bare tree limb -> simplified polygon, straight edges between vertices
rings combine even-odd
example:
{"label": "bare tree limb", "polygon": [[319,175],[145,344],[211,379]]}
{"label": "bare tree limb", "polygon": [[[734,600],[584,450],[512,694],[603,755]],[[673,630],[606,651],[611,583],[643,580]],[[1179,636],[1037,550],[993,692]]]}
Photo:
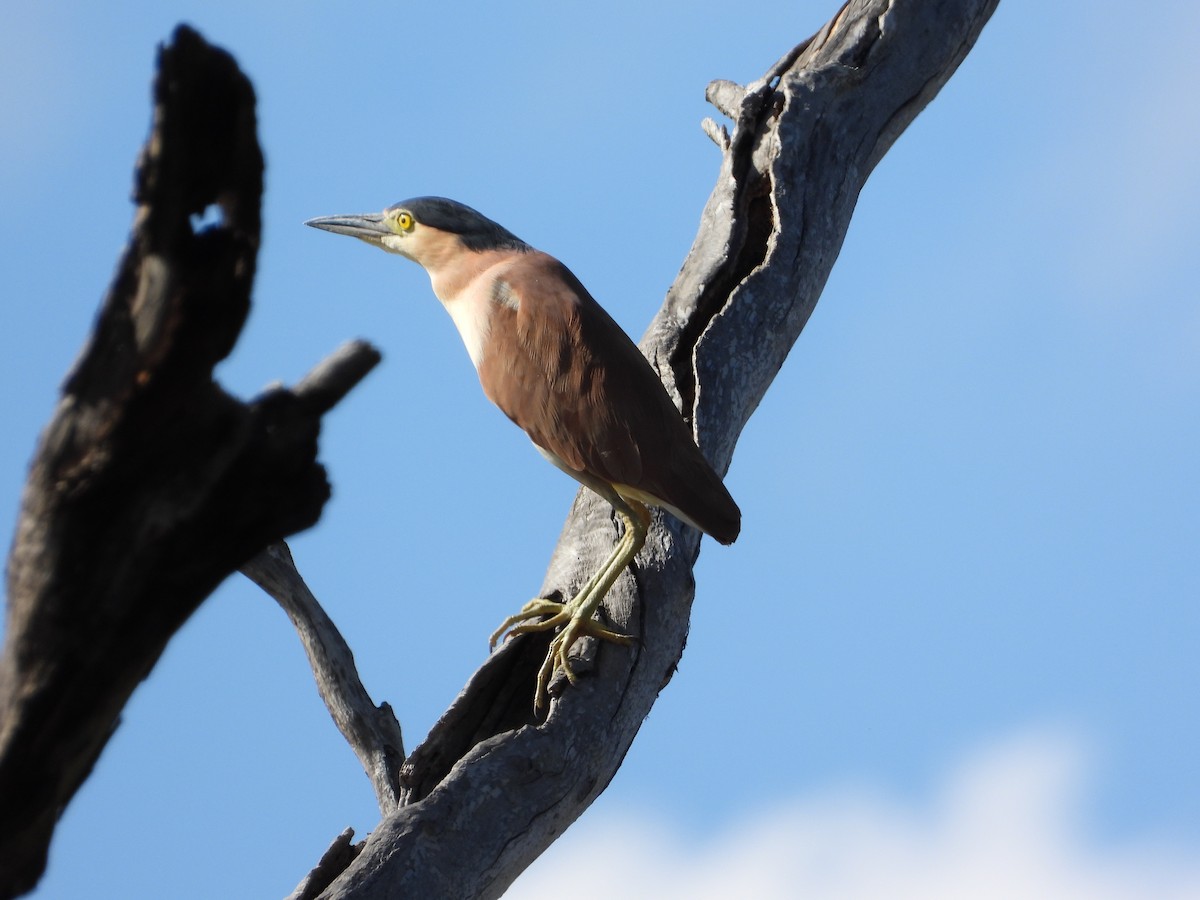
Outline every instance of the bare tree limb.
{"label": "bare tree limb", "polygon": [[134,688],[147,676],[173,634],[220,582],[268,544],[314,524],[330,491],[316,456],[320,416],[373,366],[379,355],[365,346],[347,349],[296,392],[277,388],[246,404],[227,394],[213,381],[213,367],[231,351],[248,312],[259,243],[263,161],[257,141],[254,91],[231,57],[182,26],[159,55],[153,127],[137,169],[135,227],[88,342],[68,379],[31,467],[8,565],[6,630],[0,677],[0,898],[29,891],[41,875],[56,820],[96,762]]}
{"label": "bare tree limb", "polygon": [[[809,318],[840,249],[860,190],[879,159],[953,73],[977,38],[999,0],[850,0],[817,35],[785,54],[759,81],[746,87],[714,81],[708,98],[735,123],[731,134],[711,121],[704,129],[723,151],[721,170],[690,254],[641,345],[693,423],[699,443],[719,471],[727,470],[737,438]],[[403,768],[403,806],[385,818],[348,869],[320,896],[328,898],[496,897],[605,789],[661,689],[672,677],[687,635],[699,534],[659,516],[633,571],[622,575],[605,603],[615,625],[641,638],[629,649],[604,646],[594,661],[596,677],[583,678],[556,700],[544,722],[533,719],[533,677],[546,649],[547,636],[527,635],[508,641],[482,666]],[[576,499],[543,585],[543,595],[570,595],[607,555],[617,531],[606,503],[583,491]]]}
{"label": "bare tree limb", "polygon": [[385,815],[393,811],[400,803],[399,771],[404,758],[401,730],[389,704],[375,705],[358,677],[351,649],[299,575],[287,545],[278,541],[244,565],[241,571],[277,601],[287,614],[300,636],[317,682],[318,690],[339,729],[358,757],[372,783],[381,812]]}

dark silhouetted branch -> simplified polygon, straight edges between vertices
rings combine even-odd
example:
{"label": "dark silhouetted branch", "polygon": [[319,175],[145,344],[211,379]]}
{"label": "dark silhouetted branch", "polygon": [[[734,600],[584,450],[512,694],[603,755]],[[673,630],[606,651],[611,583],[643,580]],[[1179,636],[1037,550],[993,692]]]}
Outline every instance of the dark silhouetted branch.
{"label": "dark silhouetted branch", "polygon": [[87,344],[69,377],[31,465],[8,565],[6,637],[0,664],[0,898],[32,889],[44,868],[48,844],[59,816],[95,763],[134,688],[149,673],[170,638],[218,584],[263,548],[315,523],[330,490],[316,459],[320,416],[370,369],[379,356],[364,345],[346,351],[295,392],[276,388],[247,404],[227,394],[213,381],[213,367],[231,351],[248,313],[259,243],[263,161],[257,140],[254,92],[231,57],[182,26],[159,55],[152,130],[139,162],[135,186],[136,214],[131,238]]}

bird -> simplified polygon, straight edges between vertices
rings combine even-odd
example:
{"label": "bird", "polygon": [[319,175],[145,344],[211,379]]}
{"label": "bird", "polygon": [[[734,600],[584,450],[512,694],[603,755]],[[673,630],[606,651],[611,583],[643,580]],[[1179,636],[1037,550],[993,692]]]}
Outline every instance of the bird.
{"label": "bird", "polygon": [[606,627],[593,618],[610,588],[644,545],[651,518],[648,507],[658,507],[723,544],[733,544],[741,529],[740,509],[693,439],[692,432],[644,354],[562,262],[530,245],[472,208],[451,199],[425,196],[394,203],[381,212],[312,218],[305,225],[353,238],[420,264],[428,274],[433,292],[454,321],[487,398],[515,423],[549,462],[611,504],[624,528],[608,559],[569,601],[535,597],[502,623],[489,640],[493,650],[502,636],[556,630],[536,681],[533,707],[543,709],[554,673],[560,669],[570,684],[578,683],[567,653],[576,640],[584,635],[619,644],[630,644],[631,637]]}

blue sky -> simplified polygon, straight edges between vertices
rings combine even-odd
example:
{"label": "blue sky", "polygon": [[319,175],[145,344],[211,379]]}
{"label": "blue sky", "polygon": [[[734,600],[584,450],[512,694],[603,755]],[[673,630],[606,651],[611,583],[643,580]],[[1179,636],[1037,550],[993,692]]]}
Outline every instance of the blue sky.
{"label": "blue sky", "polygon": [[[731,549],[705,542],[691,634],[683,660],[607,793],[509,894],[540,899],[598,845],[643,849],[625,876],[654,896],[723,896],[724,878],[750,879],[757,896],[878,896],[861,873],[868,859],[896,895],[1099,896],[1200,896],[1200,565],[1200,253],[1198,8],[1179,0],[1139,18],[1123,4],[1005,0],[957,75],[882,161],[864,190],[843,251],[812,321],[741,440],[727,483],[745,513],[742,537]],[[258,89],[261,138],[268,161],[264,237],[252,318],[220,381],[245,397],[275,380],[294,381],[345,338],[367,337],[386,360],[328,421],[320,446],[335,492],[320,525],[292,542],[301,569],[354,648],[367,688],[394,704],[412,748],[483,658],[490,630],[536,590],[575,491],[484,398],[456,333],[416,266],[300,225],[311,216],[372,210],[426,192],[464,200],[567,263],[628,331],[640,336],[680,265],[718,168],[719,154],[699,129],[709,79],[751,80],[833,14],[837,4],[793,3],[773,18],[738,16],[719,3],[614,3],[595,9],[540,2],[485,5],[246,3],[29,4],[0,13],[0,286],[4,299],[0,521],[6,546],[33,445],[88,329],[129,229],[131,168],[147,129],[154,48],[182,20],[233,52]],[[370,787],[318,700],[300,648],[282,613],[249,583],[233,577],[174,640],[60,826],[39,898],[283,896],[345,825],[365,834],[378,821]]]}

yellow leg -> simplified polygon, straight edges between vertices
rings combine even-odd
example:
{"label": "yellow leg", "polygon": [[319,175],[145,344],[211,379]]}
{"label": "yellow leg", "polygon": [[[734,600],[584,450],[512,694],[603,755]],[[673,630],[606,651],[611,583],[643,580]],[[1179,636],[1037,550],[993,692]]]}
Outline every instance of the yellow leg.
{"label": "yellow leg", "polygon": [[507,618],[490,638],[493,648],[503,633],[516,634],[549,630],[563,626],[551,641],[547,656],[539,672],[535,692],[535,709],[541,709],[545,704],[549,684],[556,669],[561,669],[572,684],[576,680],[568,659],[568,652],[578,638],[587,636],[622,644],[630,644],[630,637],[603,627],[593,616],[615,581],[644,545],[649,522],[649,512],[642,503],[614,496],[610,499],[624,523],[624,532],[607,561],[571,600],[565,603],[538,598],[527,603],[520,612]]}

